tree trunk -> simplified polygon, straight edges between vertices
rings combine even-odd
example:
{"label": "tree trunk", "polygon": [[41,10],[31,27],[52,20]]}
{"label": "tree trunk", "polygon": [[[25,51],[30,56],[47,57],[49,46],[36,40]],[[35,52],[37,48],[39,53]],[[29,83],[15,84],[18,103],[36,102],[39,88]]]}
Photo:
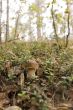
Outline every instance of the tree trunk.
{"label": "tree trunk", "polygon": [[[41,15],[40,10],[38,10],[37,13],[36,17],[37,19],[36,23],[37,27],[37,40],[41,40],[41,36],[42,38],[41,33],[41,27],[39,25],[40,20],[39,22]],[[38,9],[40,9],[40,1],[38,0],[36,0],[36,4]]]}
{"label": "tree trunk", "polygon": [[0,42],[1,44],[1,40],[2,30],[2,26],[1,22],[2,16],[2,0],[0,0]]}
{"label": "tree trunk", "polygon": [[41,40],[41,28],[39,26],[39,21],[40,15],[41,14],[37,13],[37,39],[40,40]]}
{"label": "tree trunk", "polygon": [[6,24],[6,37],[5,41],[7,41],[9,36],[9,0],[7,0],[7,11]]}
{"label": "tree trunk", "polygon": [[19,19],[20,16],[18,12],[17,20],[16,18],[15,28],[14,39],[18,37],[18,35],[17,31],[18,31]]}
{"label": "tree trunk", "polygon": [[53,26],[54,30],[55,38],[58,44],[58,36],[56,28],[55,20],[54,15],[53,6],[54,0],[52,2],[52,7],[51,11],[53,22]]}
{"label": "tree trunk", "polygon": [[32,21],[32,17],[31,19],[32,13],[30,9],[29,10],[28,14],[29,18],[28,25],[29,31],[28,35],[29,33],[29,40],[31,41],[35,40],[34,39],[32,32],[32,25],[31,27]]}
{"label": "tree trunk", "polygon": [[67,12],[68,16],[67,21],[68,29],[68,33],[66,37],[66,45],[65,45],[67,48],[69,41],[70,29],[70,15],[69,8],[69,4],[67,2],[67,6],[68,14]]}

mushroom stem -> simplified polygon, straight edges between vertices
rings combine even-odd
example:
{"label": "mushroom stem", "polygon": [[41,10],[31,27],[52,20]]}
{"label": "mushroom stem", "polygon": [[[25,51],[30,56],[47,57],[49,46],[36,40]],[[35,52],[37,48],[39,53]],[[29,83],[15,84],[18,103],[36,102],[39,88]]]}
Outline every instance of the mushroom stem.
{"label": "mushroom stem", "polygon": [[20,78],[20,82],[21,90],[25,89],[24,88],[24,73],[21,73]]}

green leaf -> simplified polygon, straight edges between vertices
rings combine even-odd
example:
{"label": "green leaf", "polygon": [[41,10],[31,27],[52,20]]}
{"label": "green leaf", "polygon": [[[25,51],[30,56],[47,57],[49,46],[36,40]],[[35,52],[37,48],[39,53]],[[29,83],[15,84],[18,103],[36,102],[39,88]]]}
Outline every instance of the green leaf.
{"label": "green leaf", "polygon": [[56,0],[53,0],[54,5],[56,2]]}
{"label": "green leaf", "polygon": [[40,10],[34,2],[29,8],[30,10],[31,8],[31,11],[37,12],[41,11]]}
{"label": "green leaf", "polygon": [[66,8],[65,12],[66,14],[70,13],[70,9],[68,8]]}
{"label": "green leaf", "polygon": [[59,13],[57,15],[56,13],[57,22],[60,23],[62,22],[62,15],[63,14]]}
{"label": "green leaf", "polygon": [[50,4],[49,2],[47,5],[47,9],[50,5]]}

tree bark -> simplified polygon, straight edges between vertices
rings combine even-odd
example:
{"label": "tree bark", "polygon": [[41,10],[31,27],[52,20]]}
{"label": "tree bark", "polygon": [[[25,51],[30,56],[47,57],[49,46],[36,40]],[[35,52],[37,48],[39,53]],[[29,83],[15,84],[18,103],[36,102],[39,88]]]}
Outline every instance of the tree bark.
{"label": "tree bark", "polygon": [[1,22],[2,18],[2,0],[0,0],[0,42],[1,44],[1,40],[2,30],[2,26]]}
{"label": "tree bark", "polygon": [[6,37],[5,41],[7,41],[9,36],[9,0],[7,0],[7,11],[6,24]]}
{"label": "tree bark", "polygon": [[53,6],[54,0],[52,2],[52,7],[51,11],[53,22],[53,26],[55,37],[55,38],[58,44],[58,36],[56,28],[55,20],[54,15]]}
{"label": "tree bark", "polygon": [[[41,36],[42,38],[41,33],[41,27],[39,25],[39,20],[41,16],[41,14],[39,10],[38,10],[36,15],[37,21],[36,20],[37,30],[37,40],[41,40]],[[36,1],[37,8],[41,9],[40,8],[40,2],[41,1],[37,0]]]}
{"label": "tree bark", "polygon": [[17,20],[16,18],[15,28],[14,39],[18,37],[18,35],[17,31],[18,31],[19,19],[20,16],[18,12]]}
{"label": "tree bark", "polygon": [[69,41],[70,29],[70,15],[69,8],[69,4],[67,2],[67,6],[68,14],[67,12],[68,15],[67,20],[68,32],[67,36],[66,37],[66,48],[68,45]]}
{"label": "tree bark", "polygon": [[28,35],[29,33],[29,41],[33,41],[34,39],[34,37],[32,33],[32,25],[31,27],[32,21],[32,17],[31,19],[32,13],[30,9],[29,10],[28,14],[29,18],[28,25],[29,31]]}

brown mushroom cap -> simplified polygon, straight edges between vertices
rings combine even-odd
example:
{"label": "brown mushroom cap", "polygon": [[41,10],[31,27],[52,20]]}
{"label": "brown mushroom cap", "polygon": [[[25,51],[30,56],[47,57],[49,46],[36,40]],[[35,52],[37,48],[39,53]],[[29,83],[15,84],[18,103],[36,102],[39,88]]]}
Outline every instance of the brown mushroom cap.
{"label": "brown mushroom cap", "polygon": [[37,69],[39,68],[39,64],[33,59],[32,60],[28,60],[27,64],[27,68],[30,69],[38,70]]}
{"label": "brown mushroom cap", "polygon": [[27,77],[33,79],[31,78],[36,78],[35,72],[38,70],[39,66],[39,65],[36,61],[35,59],[30,59],[32,60],[28,60],[27,64],[27,68],[26,66],[28,72]]}

